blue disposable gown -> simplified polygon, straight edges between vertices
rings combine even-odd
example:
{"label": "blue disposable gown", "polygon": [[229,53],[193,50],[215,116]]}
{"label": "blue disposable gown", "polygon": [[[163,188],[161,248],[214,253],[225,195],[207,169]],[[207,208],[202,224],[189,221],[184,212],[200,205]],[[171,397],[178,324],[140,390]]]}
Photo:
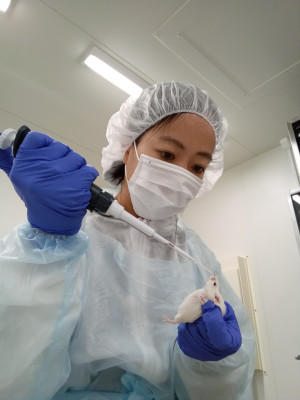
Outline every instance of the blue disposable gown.
{"label": "blue disposable gown", "polygon": [[[150,399],[169,400],[173,399],[186,400],[252,400],[253,359],[255,351],[255,340],[247,315],[241,303],[220,271],[220,266],[212,253],[196,234],[175,217],[162,221],[147,222],[160,234],[188,252],[201,263],[200,267],[178,256],[173,250],[144,235],[122,221],[90,213],[85,217],[81,232],[73,236],[52,236],[32,227],[27,223],[18,227],[0,242],[0,400],[101,400],[108,399],[145,400]],[[162,319],[164,314],[174,318],[178,307],[186,295],[203,286],[212,272],[218,274],[221,291],[226,301],[230,303],[235,311],[242,334],[243,343],[237,353],[217,362],[202,362],[185,356],[176,343],[177,325],[164,324]]]}

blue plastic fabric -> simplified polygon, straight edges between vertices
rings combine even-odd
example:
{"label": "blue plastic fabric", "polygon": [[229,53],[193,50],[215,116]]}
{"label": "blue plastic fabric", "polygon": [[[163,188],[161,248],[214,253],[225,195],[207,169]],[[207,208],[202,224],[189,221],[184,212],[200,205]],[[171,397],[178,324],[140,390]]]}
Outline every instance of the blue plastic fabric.
{"label": "blue plastic fabric", "polygon": [[78,232],[91,197],[90,189],[91,185],[98,175],[96,169],[87,165],[85,159],[64,144],[54,140],[48,136],[37,132],[29,132],[19,149],[11,169],[10,178],[17,192],[24,202],[27,208],[27,217],[32,226],[49,233],[56,235],[72,235]]}
{"label": "blue plastic fabric", "polygon": [[226,312],[223,318],[220,307],[216,306],[210,299],[202,307],[203,316],[192,323],[185,323],[179,324],[177,341],[181,350],[188,356],[201,361],[218,361],[235,353],[241,346],[242,340],[237,320],[234,312],[230,304],[225,302],[226,308]]}
{"label": "blue plastic fabric", "polygon": [[[10,173],[13,162],[12,150],[10,146],[8,149],[4,150],[0,149],[0,169],[4,170],[7,175],[11,174]],[[1,137],[1,132],[0,135]]]}
{"label": "blue plastic fabric", "polygon": [[[53,236],[33,228],[26,224],[18,228],[0,242],[0,386],[1,400],[142,400],[175,400],[175,394],[179,400],[252,400],[252,383],[255,342],[249,320],[241,303],[220,271],[220,267],[214,256],[197,235],[182,223],[154,226],[158,232],[187,250],[191,255],[199,260],[200,266],[179,258],[172,250],[147,237],[121,221],[88,213],[84,221],[83,230],[73,236]],[[177,325],[163,324],[163,315],[174,316],[180,303],[187,294],[203,286],[210,274],[204,266],[218,275],[221,293],[235,311],[243,339],[241,347],[236,353],[218,361],[199,361],[185,355],[176,343]]]}

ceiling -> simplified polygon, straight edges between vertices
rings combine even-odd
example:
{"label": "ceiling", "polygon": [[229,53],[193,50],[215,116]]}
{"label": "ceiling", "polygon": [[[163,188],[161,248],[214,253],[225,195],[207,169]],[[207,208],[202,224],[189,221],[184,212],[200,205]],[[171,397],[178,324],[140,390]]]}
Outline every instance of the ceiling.
{"label": "ceiling", "polygon": [[[95,46],[105,51],[135,71],[150,84],[162,80],[176,80],[192,83],[208,91],[221,108],[229,123],[229,136],[225,144],[225,169],[231,168],[280,145],[280,140],[287,136],[287,121],[291,121],[300,115],[300,2],[296,0],[122,0],[12,0],[12,5],[6,14],[0,14],[0,131],[25,125],[62,141],[81,154],[101,172],[100,160],[102,147],[106,145],[106,126],[110,116],[117,111],[128,95],[104,80],[81,63],[90,48]],[[98,184],[104,184],[99,177]]]}

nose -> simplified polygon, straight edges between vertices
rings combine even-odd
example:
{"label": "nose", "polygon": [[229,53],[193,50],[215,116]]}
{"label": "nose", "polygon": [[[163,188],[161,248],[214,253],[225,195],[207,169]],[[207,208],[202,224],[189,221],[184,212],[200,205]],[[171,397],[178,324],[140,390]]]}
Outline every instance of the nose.
{"label": "nose", "polygon": [[189,165],[187,161],[182,160],[178,160],[176,163],[176,165],[189,171]]}

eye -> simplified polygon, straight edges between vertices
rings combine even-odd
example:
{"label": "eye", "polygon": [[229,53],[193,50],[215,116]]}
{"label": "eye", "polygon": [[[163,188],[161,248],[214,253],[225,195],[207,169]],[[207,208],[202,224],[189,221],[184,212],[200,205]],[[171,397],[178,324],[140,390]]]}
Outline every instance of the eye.
{"label": "eye", "polygon": [[174,159],[175,158],[173,154],[167,151],[161,151],[161,154],[162,158],[169,161]]}
{"label": "eye", "polygon": [[192,167],[193,171],[197,174],[200,174],[205,172],[205,168],[203,166],[199,165],[193,165]]}

